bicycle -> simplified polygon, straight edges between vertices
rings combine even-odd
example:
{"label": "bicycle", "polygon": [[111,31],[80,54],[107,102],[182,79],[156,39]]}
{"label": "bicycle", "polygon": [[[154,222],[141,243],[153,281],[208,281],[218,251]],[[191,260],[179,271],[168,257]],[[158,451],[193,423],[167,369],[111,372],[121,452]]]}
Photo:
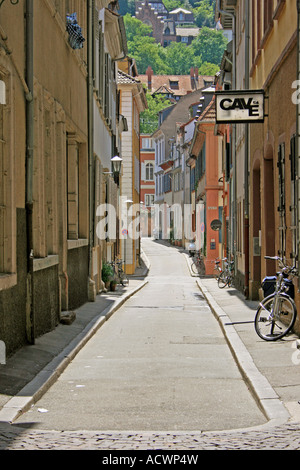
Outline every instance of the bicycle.
{"label": "bicycle", "polygon": [[123,267],[123,260],[119,259],[115,259],[117,260],[111,262],[110,264],[113,266],[115,277],[118,283],[122,285],[122,286],[126,286],[129,284],[129,280],[126,273],[124,272]]}
{"label": "bicycle", "polygon": [[[215,264],[213,271],[213,276],[217,281],[222,271],[221,262],[222,261],[218,258],[216,258],[214,262]],[[226,261],[226,258],[222,260],[225,261]]]}
{"label": "bicycle", "polygon": [[198,252],[197,254],[196,252],[193,258],[193,262],[191,265],[191,269],[194,274],[205,274],[205,267],[203,259],[203,256]]}
{"label": "bicycle", "polygon": [[255,330],[259,337],[266,341],[275,341],[281,339],[290,332],[294,325],[297,315],[297,309],[293,299],[294,295],[294,287],[292,281],[293,277],[297,276],[298,272],[295,267],[291,267],[285,264],[282,258],[277,256],[273,257],[265,256],[265,259],[277,260],[280,270],[277,274],[273,283],[274,292],[264,298],[259,305],[254,319]]}
{"label": "bicycle", "polygon": [[226,286],[231,287],[233,283],[233,281],[234,261],[229,261],[231,262],[226,261],[225,264],[225,268],[220,274],[218,278],[218,287],[222,289],[226,287]]}

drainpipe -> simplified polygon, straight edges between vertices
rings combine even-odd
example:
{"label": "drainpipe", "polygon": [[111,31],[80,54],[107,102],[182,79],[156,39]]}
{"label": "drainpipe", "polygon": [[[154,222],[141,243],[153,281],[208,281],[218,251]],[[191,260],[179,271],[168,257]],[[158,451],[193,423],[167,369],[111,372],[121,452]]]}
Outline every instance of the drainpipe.
{"label": "drainpipe", "polygon": [[96,289],[95,282],[92,280],[93,276],[93,258],[94,236],[94,215],[95,211],[94,202],[95,187],[94,166],[94,129],[93,106],[94,76],[94,60],[93,62],[94,54],[94,20],[93,22],[95,7],[95,0],[88,0],[88,69],[87,88],[88,110],[88,156],[89,178],[89,268],[88,291],[88,297],[89,301],[96,301]]}
{"label": "drainpipe", "polygon": [[[299,270],[300,259],[299,261],[300,251],[300,245],[299,247],[300,239],[300,206],[299,202],[300,192],[300,178],[299,180],[300,172],[300,103],[298,97],[296,107],[296,153],[298,161],[298,168],[297,170],[298,174],[297,197],[298,207],[297,239],[298,240],[297,247],[297,260],[298,268]],[[300,80],[300,0],[297,0],[297,78],[298,82],[297,83],[299,86]],[[298,287],[300,290],[300,276],[298,279]]]}
{"label": "drainpipe", "polygon": [[33,293],[34,286],[33,271],[33,168],[34,146],[34,107],[33,94],[34,80],[33,65],[34,61],[33,54],[33,0],[26,0],[26,81],[29,91],[26,95],[26,216],[27,238],[27,289],[26,312],[27,337],[30,344],[34,344],[35,340],[34,296]]}
{"label": "drainpipe", "polygon": [[[231,204],[233,216],[231,220],[231,242],[230,250],[232,254],[233,252],[235,263],[235,273],[236,271],[236,252],[234,244],[236,233],[236,124],[232,124],[232,143],[233,141],[232,150],[233,172],[231,198]],[[217,9],[219,13],[228,16],[232,18],[233,49],[232,82],[232,89],[235,90],[236,88],[236,19],[235,14],[221,9],[221,0],[218,0],[217,5]]]}
{"label": "drainpipe", "polygon": [[[249,299],[249,124],[245,124],[245,150],[244,173],[244,189],[245,197],[244,220],[244,242],[245,264],[244,296]],[[245,0],[245,68],[245,88],[249,90],[249,57],[250,29],[249,14],[249,0]]]}

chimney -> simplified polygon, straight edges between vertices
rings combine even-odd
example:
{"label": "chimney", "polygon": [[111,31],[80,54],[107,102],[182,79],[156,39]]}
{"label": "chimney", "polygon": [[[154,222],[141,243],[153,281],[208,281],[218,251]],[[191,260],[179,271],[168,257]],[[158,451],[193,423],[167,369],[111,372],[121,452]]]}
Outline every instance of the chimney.
{"label": "chimney", "polygon": [[195,87],[195,81],[194,72],[194,68],[193,66],[190,70],[190,74],[191,88],[194,89]]}
{"label": "chimney", "polygon": [[148,78],[148,90],[151,91],[152,89],[152,81],[153,71],[151,67],[152,66],[148,66],[147,71],[146,69],[146,74]]}

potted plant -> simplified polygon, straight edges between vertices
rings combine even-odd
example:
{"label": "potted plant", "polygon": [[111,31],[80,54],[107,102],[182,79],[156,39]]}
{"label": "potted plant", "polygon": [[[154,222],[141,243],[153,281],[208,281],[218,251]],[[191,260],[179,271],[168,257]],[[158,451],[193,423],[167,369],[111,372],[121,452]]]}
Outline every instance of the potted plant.
{"label": "potted plant", "polygon": [[111,291],[115,291],[116,289],[117,283],[116,279],[112,279],[110,282],[110,289]]}
{"label": "potted plant", "polygon": [[108,263],[107,262],[103,262],[102,269],[102,280],[104,283],[106,288],[108,288],[110,287],[110,283],[113,278],[113,270],[112,266]]}

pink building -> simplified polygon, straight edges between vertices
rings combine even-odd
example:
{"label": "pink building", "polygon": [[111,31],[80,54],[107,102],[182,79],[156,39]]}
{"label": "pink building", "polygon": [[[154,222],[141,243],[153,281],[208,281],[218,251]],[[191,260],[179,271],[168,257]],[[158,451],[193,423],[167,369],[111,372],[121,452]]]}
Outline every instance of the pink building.
{"label": "pink building", "polygon": [[143,236],[151,236],[151,209],[154,205],[155,193],[155,179],[154,175],[155,163],[155,153],[154,142],[151,134],[141,134],[140,139],[140,169],[141,167],[140,183],[141,218],[141,232]]}

